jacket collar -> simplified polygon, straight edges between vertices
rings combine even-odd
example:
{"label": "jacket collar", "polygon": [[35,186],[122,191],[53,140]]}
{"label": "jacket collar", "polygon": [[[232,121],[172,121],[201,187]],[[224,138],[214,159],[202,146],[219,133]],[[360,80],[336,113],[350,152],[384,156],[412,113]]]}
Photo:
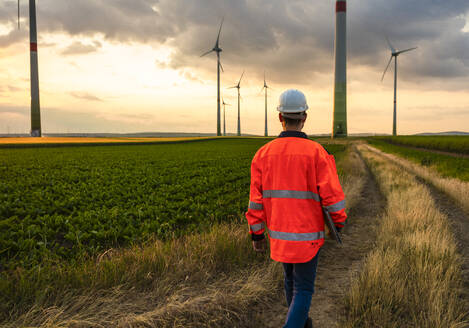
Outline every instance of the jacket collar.
{"label": "jacket collar", "polygon": [[303,132],[297,131],[282,131],[279,136],[279,138],[288,137],[293,137],[304,138],[308,139],[307,135]]}

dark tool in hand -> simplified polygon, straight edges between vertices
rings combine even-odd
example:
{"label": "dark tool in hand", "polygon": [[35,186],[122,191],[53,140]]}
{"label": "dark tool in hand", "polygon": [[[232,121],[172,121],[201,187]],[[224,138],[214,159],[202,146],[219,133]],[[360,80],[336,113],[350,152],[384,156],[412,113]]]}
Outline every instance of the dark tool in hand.
{"label": "dark tool in hand", "polygon": [[342,244],[342,241],[338,231],[337,230],[333,221],[328,211],[325,207],[322,207],[323,212],[324,216],[324,221],[328,228],[331,236],[337,243]]}

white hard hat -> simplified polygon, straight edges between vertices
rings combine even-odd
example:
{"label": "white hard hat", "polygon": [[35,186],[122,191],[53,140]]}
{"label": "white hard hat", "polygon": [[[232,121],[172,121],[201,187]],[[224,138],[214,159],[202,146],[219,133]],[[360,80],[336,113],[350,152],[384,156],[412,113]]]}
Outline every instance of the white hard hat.
{"label": "white hard hat", "polygon": [[296,113],[305,112],[309,108],[307,104],[305,95],[301,91],[294,89],[290,89],[285,91],[280,95],[279,100],[279,105],[276,109],[282,113]]}

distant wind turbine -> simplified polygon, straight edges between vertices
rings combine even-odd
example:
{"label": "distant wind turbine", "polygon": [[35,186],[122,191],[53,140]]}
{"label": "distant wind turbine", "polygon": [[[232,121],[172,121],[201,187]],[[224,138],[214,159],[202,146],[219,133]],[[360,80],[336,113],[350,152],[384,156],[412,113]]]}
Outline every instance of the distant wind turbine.
{"label": "distant wind turbine", "polygon": [[268,136],[267,116],[267,89],[270,89],[270,87],[266,84],[265,73],[264,71],[264,85],[262,89],[261,88],[261,92],[264,91],[265,91],[265,129],[264,136]]}
{"label": "distant wind turbine", "polygon": [[224,102],[224,100],[222,97],[223,113],[223,136],[226,136],[226,128],[225,111],[225,107],[226,105],[230,106],[230,104]]}
{"label": "distant wind turbine", "polygon": [[220,68],[223,72],[224,71],[220,61],[220,52],[222,52],[222,50],[219,46],[219,40],[224,18],[222,18],[216,42],[213,48],[200,56],[202,57],[211,53],[212,52],[216,52],[217,56],[217,136],[221,136],[220,115]]}
{"label": "distant wind turbine", "polygon": [[387,37],[386,40],[388,44],[391,51],[391,56],[385,69],[383,73],[381,81],[383,81],[385,74],[387,71],[390,65],[393,58],[393,56],[395,60],[394,79],[394,100],[393,119],[393,136],[397,136],[396,127],[396,107],[397,85],[397,56],[401,54],[402,53],[417,49],[417,47],[410,48],[403,50],[399,51],[394,48],[388,39]]}
{"label": "distant wind turbine", "polygon": [[241,136],[240,119],[240,83],[244,74],[244,70],[243,72],[237,84],[237,85],[230,87],[230,89],[233,88],[237,88],[238,90],[238,113],[237,130],[237,136]]}
{"label": "distant wind turbine", "polygon": [[[39,89],[38,64],[37,41],[36,9],[35,0],[29,0],[29,12],[30,34],[30,72],[31,94],[31,130],[30,132],[32,137],[42,137],[40,112]],[[20,29],[20,2],[18,1],[18,29]]]}

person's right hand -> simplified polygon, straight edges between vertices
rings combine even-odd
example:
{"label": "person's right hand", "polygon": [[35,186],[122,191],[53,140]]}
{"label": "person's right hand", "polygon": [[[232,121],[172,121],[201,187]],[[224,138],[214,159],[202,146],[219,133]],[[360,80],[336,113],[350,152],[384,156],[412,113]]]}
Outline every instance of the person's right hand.
{"label": "person's right hand", "polygon": [[266,238],[263,239],[258,241],[254,241],[252,242],[253,246],[253,248],[256,252],[260,253],[264,253],[266,251],[267,247],[267,245]]}

